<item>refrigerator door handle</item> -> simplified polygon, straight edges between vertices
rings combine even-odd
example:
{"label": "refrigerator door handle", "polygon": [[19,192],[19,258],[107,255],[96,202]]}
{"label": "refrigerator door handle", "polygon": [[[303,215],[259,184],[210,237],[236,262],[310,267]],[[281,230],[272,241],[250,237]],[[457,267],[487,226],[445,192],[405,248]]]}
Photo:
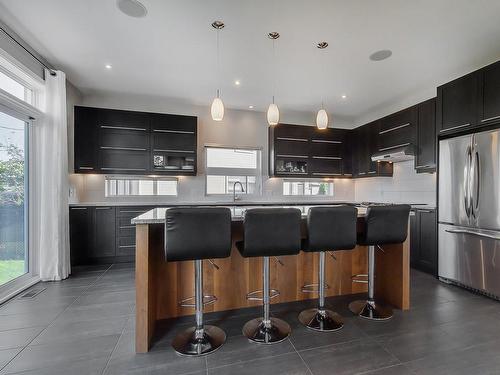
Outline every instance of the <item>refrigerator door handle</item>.
{"label": "refrigerator door handle", "polygon": [[480,165],[479,152],[475,150],[473,163],[474,169],[474,174],[473,174],[475,182],[471,191],[471,211],[474,218],[477,218],[479,213],[480,185],[481,176]]}
{"label": "refrigerator door handle", "polygon": [[466,158],[464,174],[464,201],[465,213],[470,220],[471,208],[471,178],[472,150],[469,144],[466,151]]}
{"label": "refrigerator door handle", "polygon": [[464,229],[446,229],[445,231],[449,233],[458,234],[468,234],[477,236],[496,240],[500,240],[500,234],[496,235],[494,234],[484,233],[472,230]]}

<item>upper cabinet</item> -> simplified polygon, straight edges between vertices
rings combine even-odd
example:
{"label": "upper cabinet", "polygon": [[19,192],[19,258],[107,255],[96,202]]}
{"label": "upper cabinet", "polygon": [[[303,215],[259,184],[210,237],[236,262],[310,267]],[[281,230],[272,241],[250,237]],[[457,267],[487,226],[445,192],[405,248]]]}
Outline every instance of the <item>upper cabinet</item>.
{"label": "upper cabinet", "polygon": [[353,141],[354,157],[353,162],[354,168],[354,176],[359,177],[392,176],[393,172],[393,168],[391,163],[383,162],[375,162],[371,160],[372,155],[378,151],[380,147],[380,141],[379,137],[380,127],[380,120],[375,121],[357,128],[353,132]]}
{"label": "upper cabinet", "polygon": [[450,82],[437,88],[437,118],[438,130],[440,134],[444,134],[464,130],[465,128],[472,127],[476,124],[477,112],[477,102],[479,81],[477,72],[475,72]]}
{"label": "upper cabinet", "polygon": [[348,149],[347,130],[328,128],[321,131],[315,127],[285,124],[279,124],[269,128],[269,175],[279,177],[351,177],[351,153]]}
{"label": "upper cabinet", "polygon": [[436,169],[436,123],[435,119],[436,105],[436,99],[434,98],[421,103],[417,105],[418,118],[417,127],[417,133],[415,149],[415,168],[417,173],[428,172],[434,172]]}
{"label": "upper cabinet", "polygon": [[380,129],[378,133],[379,145],[378,151],[388,151],[395,148],[415,144],[416,137],[417,117],[417,107],[413,106],[385,117],[380,120]]}
{"label": "upper cabinet", "polygon": [[484,125],[492,123],[500,122],[500,61],[481,70],[479,74],[479,84],[480,90],[478,103],[479,109],[479,116],[478,120],[479,124]]}
{"label": "upper cabinet", "polygon": [[453,134],[458,132],[471,130],[483,126],[494,125],[500,123],[500,61],[479,70],[457,79],[442,86],[438,87],[436,118],[437,129],[439,135],[444,135]]}
{"label": "upper cabinet", "polygon": [[94,108],[75,106],[75,173],[84,173],[157,174],[190,175],[196,174],[197,126],[197,117]]}

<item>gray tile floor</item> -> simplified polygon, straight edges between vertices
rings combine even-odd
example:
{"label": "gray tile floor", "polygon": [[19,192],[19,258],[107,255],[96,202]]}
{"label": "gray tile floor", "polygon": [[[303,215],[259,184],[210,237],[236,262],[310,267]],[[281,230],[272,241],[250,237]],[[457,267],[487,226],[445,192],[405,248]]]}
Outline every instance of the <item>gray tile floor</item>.
{"label": "gray tile floor", "polygon": [[169,346],[175,331],[191,324],[192,317],[163,323],[151,353],[138,355],[134,354],[134,273],[131,265],[116,265],[108,267],[91,267],[79,269],[67,281],[37,284],[34,288],[46,288],[43,292],[32,299],[15,299],[0,307],[0,374],[74,375],[97,374],[243,374],[442,374],[500,374],[500,303],[439,282],[428,275],[412,271],[412,309],[408,312],[397,312],[392,320],[385,322],[369,322],[352,316],[346,306],[353,296],[328,299],[328,305],[345,316],[345,328],[338,332],[325,334],[309,331],[298,324],[297,315],[300,310],[313,304],[309,302],[276,305],[272,307],[273,314],[286,320],[291,324],[293,331],[291,338],[280,344],[267,346],[253,345],[240,335],[243,323],[260,313],[260,309],[246,309],[233,312],[207,314],[206,319],[224,329],[228,336],[227,343],[221,350],[207,357],[191,359],[177,356]]}

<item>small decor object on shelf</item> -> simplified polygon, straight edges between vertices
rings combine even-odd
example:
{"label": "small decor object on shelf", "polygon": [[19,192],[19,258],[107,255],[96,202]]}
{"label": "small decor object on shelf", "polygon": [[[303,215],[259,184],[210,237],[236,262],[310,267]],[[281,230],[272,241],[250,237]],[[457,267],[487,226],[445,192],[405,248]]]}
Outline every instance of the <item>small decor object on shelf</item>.
{"label": "small decor object on shelf", "polygon": [[162,155],[154,155],[153,159],[154,167],[163,167],[164,165],[164,156]]}

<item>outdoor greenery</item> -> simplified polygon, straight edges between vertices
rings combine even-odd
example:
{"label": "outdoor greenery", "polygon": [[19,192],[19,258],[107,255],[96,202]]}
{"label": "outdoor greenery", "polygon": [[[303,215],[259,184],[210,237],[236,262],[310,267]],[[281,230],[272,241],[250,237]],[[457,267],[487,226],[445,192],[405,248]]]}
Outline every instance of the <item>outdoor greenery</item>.
{"label": "outdoor greenery", "polygon": [[14,144],[4,144],[0,143],[0,150],[6,151],[8,157],[7,160],[0,160],[0,206],[21,206],[24,202],[24,157],[23,150]]}
{"label": "outdoor greenery", "polygon": [[24,260],[0,260],[0,285],[1,285],[25,273],[24,267],[26,266]]}

